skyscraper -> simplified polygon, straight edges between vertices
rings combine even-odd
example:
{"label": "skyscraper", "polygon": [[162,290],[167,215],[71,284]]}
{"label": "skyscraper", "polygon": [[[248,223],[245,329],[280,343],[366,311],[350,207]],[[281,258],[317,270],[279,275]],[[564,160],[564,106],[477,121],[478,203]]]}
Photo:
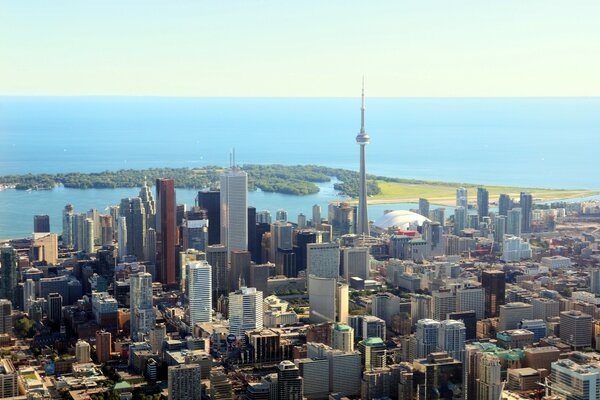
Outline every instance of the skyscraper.
{"label": "skyscraper", "polygon": [[531,224],[532,219],[533,199],[531,193],[521,192],[520,194],[520,198],[521,218],[521,233],[530,233],[532,230],[532,222]]}
{"label": "skyscraper", "polygon": [[33,228],[34,228],[33,232],[36,233],[45,233],[50,232],[50,219],[48,215],[34,215],[34,224]]}
{"label": "skyscraper", "polygon": [[89,343],[83,340],[79,339],[76,343],[75,349],[76,351],[76,361],[79,363],[87,363],[91,361],[90,354],[91,356],[91,347]]}
{"label": "skyscraper", "polygon": [[181,364],[168,367],[168,400],[201,400],[202,396],[201,373],[201,366],[197,364]]}
{"label": "skyscraper", "polygon": [[506,233],[507,217],[503,215],[497,215],[494,219],[494,241],[501,244],[503,242],[504,236]]}
{"label": "skyscraper", "polygon": [[419,214],[427,218],[429,218],[430,206],[430,204],[428,200],[424,198],[419,198]]}
{"label": "skyscraper", "polygon": [[366,247],[348,247],[342,249],[343,258],[344,276],[347,282],[349,282],[351,277],[358,277],[364,280],[369,279],[369,266],[370,258],[369,249]]}
{"label": "skyscraper", "polygon": [[487,217],[489,213],[489,193],[487,189],[481,187],[477,189],[477,204],[479,219],[481,221],[483,217]]}
{"label": "skyscraper", "polygon": [[156,205],[150,188],[147,184],[147,182],[144,178],[144,183],[142,188],[140,190],[139,197],[141,200],[145,211],[146,221],[146,229],[151,229],[149,228],[156,229]]}
{"label": "skyscraper", "polygon": [[156,321],[152,300],[152,274],[145,272],[138,272],[130,276],[130,316],[131,336],[137,339],[148,334],[150,330],[154,328]]}
{"label": "skyscraper", "polygon": [[110,355],[112,351],[112,337],[111,333],[104,330],[100,330],[96,332],[96,353],[98,362],[102,364],[110,360]]}
{"label": "skyscraper", "polygon": [[73,247],[74,243],[73,234],[73,222],[74,210],[73,205],[67,204],[64,208],[62,212],[62,242],[65,247]]}
{"label": "skyscraper", "polygon": [[440,322],[432,319],[422,319],[416,322],[416,331],[415,335],[416,343],[416,357],[421,358],[427,357],[427,355],[438,350],[438,345],[440,326]]}
{"label": "skyscraper", "polygon": [[227,249],[229,259],[231,251],[238,250],[247,251],[248,236],[247,185],[247,173],[234,166],[233,168],[221,174],[220,179],[221,190],[220,199],[221,244],[225,245]]}
{"label": "skyscraper", "polygon": [[468,192],[466,188],[462,187],[456,189],[456,207],[462,207],[466,210],[468,210]]}
{"label": "skyscraper", "polygon": [[359,188],[358,224],[357,234],[369,236],[370,232],[368,215],[367,194],[367,184],[365,152],[365,146],[371,141],[365,127],[365,107],[364,84],[363,80],[361,112],[361,126],[359,134],[356,137],[356,141],[360,146],[360,165]]}
{"label": "skyscraper", "polygon": [[476,385],[474,394],[469,393],[474,399],[493,400],[501,398],[502,388],[503,386],[501,376],[501,366],[499,358],[495,354],[482,352],[476,355],[477,363],[477,370],[474,371],[475,375],[474,384]]}
{"label": "skyscraper", "polygon": [[299,368],[292,362],[288,360],[284,360],[278,365],[277,380],[278,391],[277,398],[279,400],[301,400],[304,398],[303,393],[303,380],[300,376]]}
{"label": "skyscraper", "polygon": [[482,271],[482,287],[484,288],[485,296],[485,318],[497,317],[499,313],[499,306],[505,304],[505,288],[506,284],[505,279],[505,272],[498,270]]}
{"label": "skyscraper", "polygon": [[136,197],[134,198],[123,198],[120,203],[119,212],[120,217],[125,217],[127,230],[126,254],[135,256],[138,261],[144,261],[144,251],[145,237],[147,230],[147,221],[145,208],[141,198]]}
{"label": "skyscraper", "polygon": [[209,191],[202,191],[198,192],[198,206],[207,210],[209,222],[208,229],[208,244],[211,245],[219,244],[221,239],[220,234],[221,225],[220,222],[220,191],[216,190]]}
{"label": "skyscraper", "polygon": [[212,278],[211,267],[209,263],[205,261],[201,261],[188,264],[189,266],[187,270],[189,274],[185,276],[189,280],[188,291],[190,322],[191,328],[198,322],[210,322],[212,314]]}
{"label": "skyscraper", "polygon": [[461,231],[465,229],[466,228],[467,216],[467,209],[461,206],[459,206],[455,208],[454,215],[454,233],[455,235],[459,235]]}
{"label": "skyscraper", "polygon": [[501,193],[499,197],[499,204],[498,202],[499,207],[498,214],[503,216],[507,216],[508,212],[511,207],[511,200],[509,195],[504,193]]}
{"label": "skyscraper", "polygon": [[212,278],[211,280],[213,292],[213,299],[216,300],[220,295],[228,293],[229,284],[228,281],[229,278],[227,260],[227,252],[225,246],[221,245],[209,245],[206,252],[207,262],[212,266]]}
{"label": "skyscraper", "polygon": [[311,243],[307,245],[307,274],[311,274],[317,277],[332,278],[338,278],[339,274],[340,254],[339,243]]}
{"label": "skyscraper", "polygon": [[581,311],[572,310],[560,312],[560,337],[562,341],[570,345],[575,349],[579,349],[591,346],[592,342],[592,316],[581,312]]}
{"label": "skyscraper", "polygon": [[455,359],[465,363],[465,351],[466,329],[465,325],[462,321],[447,319],[440,323],[438,334],[438,350],[446,352]]}
{"label": "skyscraper", "polygon": [[50,323],[56,326],[60,324],[62,317],[62,312],[63,300],[62,296],[58,293],[50,293],[47,298],[48,304],[48,319]]}
{"label": "skyscraper", "polygon": [[15,304],[15,288],[17,285],[17,277],[18,257],[16,249],[9,246],[5,246],[0,249],[1,281],[0,294],[0,298],[8,299],[11,303]]}
{"label": "skyscraper", "polygon": [[244,333],[249,330],[263,329],[263,293],[253,288],[242,287],[237,291],[229,294],[228,314],[230,325],[230,333],[234,334],[237,338],[241,338]]}
{"label": "skyscraper", "polygon": [[158,274],[158,280],[162,283],[169,286],[173,286],[177,285],[175,262],[176,262],[175,248],[177,236],[175,214],[176,208],[174,180],[170,179],[156,179],[157,206],[156,219],[157,250],[158,254],[157,259],[158,266],[157,270]]}
{"label": "skyscraper", "polygon": [[520,236],[522,231],[522,208],[514,208],[508,211],[508,212],[506,233],[510,235]]}
{"label": "skyscraper", "polygon": [[312,219],[311,221],[312,227],[317,229],[320,227],[321,223],[321,209],[320,205],[316,204],[312,206]]}

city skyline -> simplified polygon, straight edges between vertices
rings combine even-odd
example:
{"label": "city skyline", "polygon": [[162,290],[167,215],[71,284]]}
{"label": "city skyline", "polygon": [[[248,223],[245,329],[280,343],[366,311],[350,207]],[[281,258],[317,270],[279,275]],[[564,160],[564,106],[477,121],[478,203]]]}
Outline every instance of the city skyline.
{"label": "city skyline", "polygon": [[368,5],[356,2],[301,3],[279,2],[235,2],[235,8],[216,3],[200,2],[167,5],[161,2],[105,2],[99,5],[53,2],[52,6],[41,7],[34,0],[3,3],[3,22],[0,26],[0,51],[11,63],[0,63],[0,74],[12,78],[0,81],[0,96],[82,96],[105,95],[138,96],[224,96],[355,97],[355,83],[363,74],[369,77],[370,97],[595,96],[600,95],[600,81],[595,77],[600,65],[600,54],[592,38],[600,35],[595,18],[600,10],[600,3],[581,0],[576,8],[559,1],[510,1],[497,8],[472,0],[449,4],[437,1],[407,2],[386,1]]}

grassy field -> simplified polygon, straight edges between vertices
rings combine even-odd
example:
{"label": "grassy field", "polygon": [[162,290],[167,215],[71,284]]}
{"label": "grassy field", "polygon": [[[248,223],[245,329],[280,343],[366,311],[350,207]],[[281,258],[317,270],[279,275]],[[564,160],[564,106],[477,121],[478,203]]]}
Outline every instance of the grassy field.
{"label": "grassy field", "polygon": [[[380,204],[400,202],[418,202],[419,197],[428,199],[430,203],[451,206],[455,204],[455,195],[457,186],[450,184],[437,183],[433,184],[425,183],[417,183],[419,184],[377,181],[382,193],[369,198],[369,204]],[[595,195],[600,193],[589,190],[565,190],[555,189],[525,188],[502,186],[484,186],[489,192],[489,196],[490,202],[497,202],[500,193],[507,193],[513,198],[518,198],[521,191],[532,193],[534,200],[543,201],[557,200],[582,197]],[[476,200],[476,185],[465,185],[469,191],[469,200],[474,203]]]}

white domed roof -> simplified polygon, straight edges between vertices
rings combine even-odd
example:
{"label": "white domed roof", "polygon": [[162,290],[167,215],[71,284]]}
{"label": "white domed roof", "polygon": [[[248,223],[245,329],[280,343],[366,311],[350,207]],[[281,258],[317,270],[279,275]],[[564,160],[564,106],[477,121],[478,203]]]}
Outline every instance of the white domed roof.
{"label": "white domed roof", "polygon": [[406,210],[395,210],[397,211],[392,211],[385,214],[374,222],[373,226],[382,230],[386,230],[395,227],[401,229],[408,229],[410,225],[416,225],[421,226],[423,222],[429,222],[429,219],[419,214]]}

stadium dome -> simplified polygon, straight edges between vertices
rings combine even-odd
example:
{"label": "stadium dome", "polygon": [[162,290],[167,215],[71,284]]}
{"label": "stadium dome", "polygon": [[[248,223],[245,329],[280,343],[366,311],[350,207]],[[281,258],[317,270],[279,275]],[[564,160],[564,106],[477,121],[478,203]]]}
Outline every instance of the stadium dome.
{"label": "stadium dome", "polygon": [[372,226],[382,231],[385,231],[390,228],[396,228],[405,230],[409,228],[409,226],[421,226],[423,222],[430,222],[429,219],[419,214],[406,210],[395,210],[397,211],[392,211],[385,214],[374,222]]}

